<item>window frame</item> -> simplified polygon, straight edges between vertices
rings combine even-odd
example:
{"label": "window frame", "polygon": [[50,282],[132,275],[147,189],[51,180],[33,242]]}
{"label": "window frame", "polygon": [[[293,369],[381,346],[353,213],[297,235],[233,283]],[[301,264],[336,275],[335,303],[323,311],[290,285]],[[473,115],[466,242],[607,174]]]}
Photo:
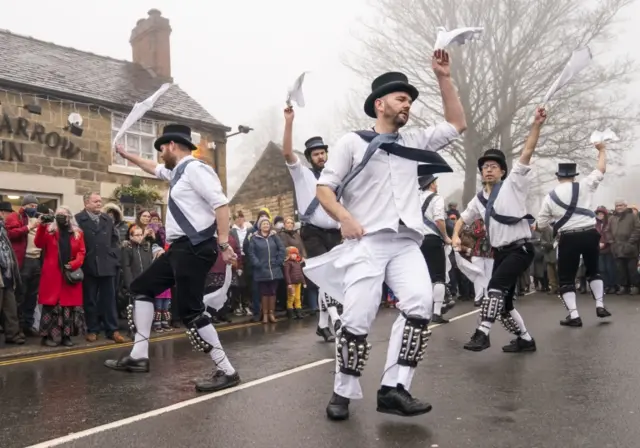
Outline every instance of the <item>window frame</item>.
{"label": "window frame", "polygon": [[[141,157],[158,162],[159,156],[152,143],[157,139],[160,122],[156,120],[142,118],[123,134],[121,142],[125,145],[126,150]],[[111,138],[112,140],[120,129],[127,116],[116,112],[111,112]],[[115,154],[111,165],[117,167],[128,169],[141,170],[136,165],[116,154]],[[142,147],[143,139],[148,139],[150,143],[148,150],[143,152]],[[134,142],[134,137],[138,139],[137,147],[129,146],[129,138]],[[142,126],[150,126],[150,131],[145,131]]]}

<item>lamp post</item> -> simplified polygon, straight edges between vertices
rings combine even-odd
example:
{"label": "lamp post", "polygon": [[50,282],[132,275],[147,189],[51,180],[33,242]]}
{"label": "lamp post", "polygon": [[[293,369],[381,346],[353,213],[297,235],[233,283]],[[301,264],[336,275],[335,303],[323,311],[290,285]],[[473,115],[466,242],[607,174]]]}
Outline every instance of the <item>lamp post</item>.
{"label": "lamp post", "polygon": [[[229,138],[241,134],[247,134],[255,129],[248,126],[242,125],[238,125],[238,131],[236,132],[225,135],[224,143],[226,144]],[[215,142],[209,143],[210,147],[213,151],[215,171],[219,175],[218,169],[219,165],[219,160],[218,153],[216,150]]]}

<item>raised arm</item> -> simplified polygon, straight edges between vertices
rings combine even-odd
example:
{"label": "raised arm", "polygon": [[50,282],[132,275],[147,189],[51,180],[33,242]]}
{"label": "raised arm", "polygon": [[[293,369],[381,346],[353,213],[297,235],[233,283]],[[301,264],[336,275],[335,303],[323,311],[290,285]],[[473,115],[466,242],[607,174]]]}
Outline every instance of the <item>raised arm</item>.
{"label": "raised arm", "polygon": [[285,123],[283,139],[283,146],[282,153],[286,161],[290,165],[295,164],[297,160],[297,156],[294,154],[293,149],[292,135],[293,125],[293,121],[295,117],[295,113],[292,107],[287,107],[284,112],[285,119]]}
{"label": "raised arm", "polygon": [[144,171],[152,175],[156,176],[156,168],[158,164],[155,161],[146,159],[143,158],[134,154],[129,153],[125,151],[124,146],[120,144],[116,146],[116,151],[120,156],[129,161],[133,163],[139,167]]}
{"label": "raised arm", "polygon": [[600,142],[602,143],[597,143],[595,146],[599,153],[598,152],[597,170],[601,172],[603,174],[605,174],[606,170],[606,146],[604,142]]}
{"label": "raised arm", "polygon": [[536,111],[534,121],[529,135],[525,144],[525,147],[521,154],[519,161],[522,165],[529,165],[536,146],[539,138],[541,128],[547,117],[545,107],[538,107]]}
{"label": "raised arm", "polygon": [[458,133],[462,133],[467,127],[466,118],[462,104],[451,78],[450,67],[450,61],[449,54],[444,50],[436,50],[433,55],[432,60],[432,67],[437,79],[441,92],[443,103],[444,116],[445,120],[453,126]]}

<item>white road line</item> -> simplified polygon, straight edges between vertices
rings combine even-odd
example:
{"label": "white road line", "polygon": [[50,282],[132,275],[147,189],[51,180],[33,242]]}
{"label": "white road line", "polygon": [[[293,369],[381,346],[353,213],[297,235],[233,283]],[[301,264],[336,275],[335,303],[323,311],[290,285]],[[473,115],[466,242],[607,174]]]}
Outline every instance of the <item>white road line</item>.
{"label": "white road line", "polygon": [[54,447],[112,429],[124,426],[154,417],[183,408],[242,390],[300,372],[335,361],[332,357],[331,359],[324,359],[275,374],[227,389],[191,399],[148,412],[82,431],[27,447],[28,448],[45,448]]}
{"label": "white road line", "polygon": [[[131,424],[177,410],[222,396],[226,395],[300,372],[335,361],[335,359],[331,358],[321,360],[278,373],[224,390],[201,396],[151,411],[120,420],[54,439],[26,447],[29,448],[48,448],[57,446],[99,433]],[[458,320],[471,315],[477,314],[480,310],[479,309],[460,315],[451,318],[450,322]],[[442,324],[436,324],[429,328],[434,329]],[[535,293],[535,291],[524,294],[529,295]]]}

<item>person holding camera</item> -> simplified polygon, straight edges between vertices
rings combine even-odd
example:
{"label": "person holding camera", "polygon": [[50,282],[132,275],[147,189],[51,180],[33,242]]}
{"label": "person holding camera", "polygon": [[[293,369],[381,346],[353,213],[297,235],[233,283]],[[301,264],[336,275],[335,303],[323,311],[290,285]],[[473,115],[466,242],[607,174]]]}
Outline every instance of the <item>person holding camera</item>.
{"label": "person holding camera", "polygon": [[72,346],[71,336],[84,332],[84,320],[82,280],[83,276],[81,268],[84,262],[86,252],[83,233],[78,226],[68,207],[60,206],[56,211],[52,221],[51,215],[44,215],[40,217],[40,223],[36,232],[35,245],[44,251],[42,274],[39,290],[38,303],[42,305],[42,315],[40,323],[40,333],[43,345],[53,347],[61,344],[68,347]]}

